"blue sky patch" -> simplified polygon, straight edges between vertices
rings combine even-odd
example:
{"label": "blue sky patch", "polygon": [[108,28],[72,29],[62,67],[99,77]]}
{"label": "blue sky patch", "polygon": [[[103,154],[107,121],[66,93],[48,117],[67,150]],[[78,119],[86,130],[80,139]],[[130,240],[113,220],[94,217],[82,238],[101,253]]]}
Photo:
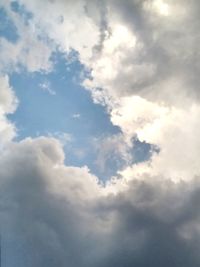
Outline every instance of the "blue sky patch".
{"label": "blue sky patch", "polygon": [[11,10],[16,13],[19,14],[26,24],[27,23],[28,23],[30,19],[34,18],[33,17],[33,14],[29,11],[27,10],[25,6],[21,4],[16,1],[12,1],[10,5],[11,5]]}
{"label": "blue sky patch", "polygon": [[[16,112],[8,117],[14,122],[18,129],[18,135],[17,139],[20,140],[28,136],[35,137],[40,135],[60,137],[66,135],[71,137],[71,140],[67,140],[65,145],[66,155],[66,164],[79,166],[88,165],[92,172],[100,174],[98,167],[95,163],[95,159],[94,140],[106,135],[112,135],[120,132],[119,128],[111,124],[109,117],[104,107],[93,103],[90,93],[79,85],[80,79],[80,72],[83,71],[83,67],[77,60],[69,63],[61,53],[58,53],[53,55],[54,67],[54,71],[50,73],[40,73],[42,72],[29,73],[25,71],[22,73],[13,73],[10,77],[10,81],[19,100],[19,106]],[[118,166],[113,163],[108,175],[113,174]]]}
{"label": "blue sky patch", "polygon": [[[64,142],[64,147],[66,154],[66,165],[80,166],[87,165],[100,179],[105,180],[116,174],[117,170],[121,169],[127,164],[122,156],[112,152],[105,160],[105,166],[102,170],[98,163],[98,152],[95,147],[95,143],[109,136],[115,135],[120,133],[120,129],[112,124],[106,109],[102,105],[94,104],[89,91],[85,90],[80,84],[83,76],[90,78],[90,72],[78,61],[78,53],[72,49],[67,55],[58,51],[53,53],[51,59],[53,63],[54,67],[50,73],[40,72],[29,73],[21,66],[20,71],[10,74],[10,82],[19,100],[19,106],[16,112],[7,117],[14,122],[18,130],[17,140],[21,140],[27,137],[48,136],[54,136]],[[8,17],[5,9],[0,8],[0,20],[2,20],[2,25],[0,29],[1,36],[12,42],[18,41],[17,29],[13,23]],[[151,148],[150,144],[142,143],[137,140],[134,143],[133,149],[129,151],[133,159],[133,164],[150,159],[151,154]],[[24,23],[29,23],[33,16],[24,6],[15,1],[11,2],[11,10],[19,15],[23,19]]]}
{"label": "blue sky patch", "polygon": [[2,37],[8,40],[9,41],[14,43],[18,40],[19,36],[18,37],[17,29],[15,25],[12,20],[8,17],[6,10],[4,8],[0,7],[0,37]]}

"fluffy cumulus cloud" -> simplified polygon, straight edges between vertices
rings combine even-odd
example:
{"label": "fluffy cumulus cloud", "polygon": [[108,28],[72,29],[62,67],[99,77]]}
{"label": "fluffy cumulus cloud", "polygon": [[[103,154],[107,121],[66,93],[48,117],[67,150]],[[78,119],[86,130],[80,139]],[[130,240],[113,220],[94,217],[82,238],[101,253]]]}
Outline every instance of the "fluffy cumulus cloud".
{"label": "fluffy cumulus cloud", "polygon": [[[7,257],[2,257],[2,264],[9,261],[9,266],[53,266],[88,267],[133,266],[144,267],[149,266],[196,267],[200,265],[199,247],[200,243],[200,216],[198,207],[200,202],[199,166],[200,148],[199,133],[200,129],[199,76],[199,4],[197,0],[187,1],[157,0],[93,1],[87,0],[67,1],[61,0],[43,1],[21,0],[17,3],[29,14],[28,20],[12,9],[9,1],[1,2],[7,12],[16,25],[20,39],[14,44],[4,38],[0,38],[1,53],[0,106],[0,141],[4,148],[0,161],[0,223],[2,239],[2,250]],[[98,163],[103,169],[110,158],[118,154],[126,164],[119,164],[117,174],[104,185],[91,173],[87,166],[80,168],[65,165],[64,152],[58,138],[42,137],[35,139],[28,138],[19,142],[11,141],[15,134],[15,129],[6,116],[16,110],[17,101],[5,72],[20,71],[20,66],[25,67],[29,72],[40,71],[51,71],[52,67],[51,56],[57,49],[68,55],[73,50],[77,52],[78,58],[89,74],[81,82],[91,93],[94,102],[98,102],[106,107],[112,124],[120,128],[120,134],[105,138],[97,145],[99,153]],[[155,148],[147,161],[136,164],[132,163],[130,151],[133,146],[134,138]]]}

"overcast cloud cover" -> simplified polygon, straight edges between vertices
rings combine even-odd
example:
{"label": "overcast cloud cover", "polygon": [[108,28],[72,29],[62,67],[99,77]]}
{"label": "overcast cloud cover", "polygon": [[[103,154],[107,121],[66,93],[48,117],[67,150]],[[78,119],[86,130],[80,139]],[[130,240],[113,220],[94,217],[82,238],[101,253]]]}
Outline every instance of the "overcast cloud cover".
{"label": "overcast cloud cover", "polygon": [[[195,267],[200,266],[200,180],[200,92],[199,88],[200,54],[199,50],[200,4],[199,0],[126,0],[122,1],[118,0],[20,0],[16,1],[0,0],[0,5],[15,26],[17,33],[17,39],[13,41],[1,36],[0,43],[0,219],[2,266],[17,267],[43,267],[47,266],[90,267],[131,267]],[[105,107],[112,124],[119,127],[120,133],[97,140],[98,163],[102,169],[107,168],[109,158],[118,156],[124,164],[117,163],[118,171],[104,184],[87,166],[79,167],[66,165],[63,144],[59,139],[47,136],[30,137],[17,141],[18,129],[9,117],[21,105],[9,80],[13,73],[51,73],[55,67],[52,58],[57,51],[62,52],[68,61],[74,56],[86,69],[80,75],[80,82],[84,88],[90,92],[92,101]],[[132,154],[135,145],[133,140],[149,144],[151,149],[149,158],[136,164]]]}

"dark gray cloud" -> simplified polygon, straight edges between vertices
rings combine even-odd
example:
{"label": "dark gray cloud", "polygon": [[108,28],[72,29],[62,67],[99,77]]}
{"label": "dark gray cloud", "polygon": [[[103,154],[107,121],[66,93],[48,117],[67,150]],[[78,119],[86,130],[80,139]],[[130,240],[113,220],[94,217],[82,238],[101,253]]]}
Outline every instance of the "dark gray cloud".
{"label": "dark gray cloud", "polygon": [[101,188],[86,170],[77,168],[65,167],[62,163],[63,157],[61,148],[56,140],[41,138],[37,140],[26,140],[10,147],[2,158],[0,164],[0,178],[1,189],[0,206],[2,245],[3,255],[7,254],[12,259],[9,266],[38,266],[81,266],[85,267],[92,266],[100,267],[115,266],[178,266],[197,267],[200,263],[199,249],[200,241],[199,214],[200,190],[199,183],[195,180],[189,183],[181,182],[177,184],[158,178],[148,180],[148,177],[144,177],[140,180],[131,180],[127,190],[120,192],[115,195],[111,194],[101,195]]}
{"label": "dark gray cloud", "polygon": [[173,185],[167,182],[152,183],[148,182],[138,182],[138,184],[133,183],[130,190],[123,195],[116,197],[113,204],[116,209],[117,215],[116,221],[117,221],[113,235],[111,251],[113,251],[102,266],[192,266],[199,266],[198,248],[199,240],[199,233],[190,233],[188,239],[186,237],[190,230],[193,231],[190,227],[184,233],[184,226],[195,221],[198,225],[199,213],[194,207],[199,204],[199,189],[190,192],[186,189],[187,185]]}

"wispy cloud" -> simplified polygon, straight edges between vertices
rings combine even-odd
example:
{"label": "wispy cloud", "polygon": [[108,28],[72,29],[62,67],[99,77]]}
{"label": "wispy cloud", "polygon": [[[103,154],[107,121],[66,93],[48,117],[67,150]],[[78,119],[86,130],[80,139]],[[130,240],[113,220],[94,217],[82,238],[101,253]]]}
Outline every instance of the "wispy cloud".
{"label": "wispy cloud", "polygon": [[39,84],[39,87],[43,90],[51,95],[56,95],[56,93],[51,87],[51,85],[49,81],[44,81],[44,82]]}

